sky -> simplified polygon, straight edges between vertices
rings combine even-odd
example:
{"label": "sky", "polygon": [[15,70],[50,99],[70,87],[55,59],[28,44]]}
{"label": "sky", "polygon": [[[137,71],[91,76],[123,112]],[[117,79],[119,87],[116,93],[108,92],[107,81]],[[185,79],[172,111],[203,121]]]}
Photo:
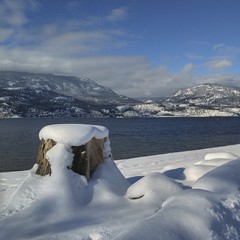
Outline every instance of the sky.
{"label": "sky", "polygon": [[102,85],[112,88],[116,93],[132,97],[157,97],[168,96],[178,89],[205,83],[216,83],[233,86],[240,86],[240,0],[234,0],[96,0],[0,0],[0,70],[7,70],[51,73],[80,76],[89,78]]}

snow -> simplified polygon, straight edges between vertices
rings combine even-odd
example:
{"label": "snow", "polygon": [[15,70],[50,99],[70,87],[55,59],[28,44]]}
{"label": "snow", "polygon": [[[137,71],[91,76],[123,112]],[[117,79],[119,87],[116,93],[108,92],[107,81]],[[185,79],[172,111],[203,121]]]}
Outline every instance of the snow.
{"label": "snow", "polygon": [[69,146],[74,143],[78,145],[88,141],[90,137],[102,138],[109,136],[106,128],[98,126],[56,125],[51,125],[42,129],[40,133],[40,139],[54,138],[58,143],[46,154],[53,170],[51,176],[42,177],[35,174],[37,164],[29,171],[0,173],[0,239],[83,239],[87,240],[108,239],[160,239],[169,240],[184,239],[188,240],[197,239],[234,239],[240,239],[240,158],[240,145],[235,145],[223,147],[167,154],[114,161],[111,157],[110,140],[106,141],[104,147],[104,163],[98,166],[88,182],[85,177],[71,171],[66,166],[71,165],[73,155]]}
{"label": "snow", "polygon": [[39,134],[39,138],[42,139],[46,140],[51,139],[55,141],[55,142],[62,143],[69,146],[79,146],[86,143],[92,139],[94,137],[97,139],[101,139],[108,136],[108,129],[102,126],[93,125],[77,124],[56,124],[52,125],[49,125],[45,127],[41,130]]}
{"label": "snow", "polygon": [[204,159],[206,160],[221,159],[225,159],[234,160],[238,158],[238,156],[234,154],[226,152],[223,152],[219,153],[212,153],[206,154]]}
{"label": "snow", "polygon": [[240,160],[238,159],[237,159],[221,166],[204,175],[200,178],[194,183],[193,188],[195,188],[202,189],[221,194],[230,194],[234,192],[236,192],[240,190]]}
{"label": "snow", "polygon": [[177,183],[173,180],[165,176],[161,173],[157,172],[153,173],[151,173],[142,178],[130,186],[127,191],[127,197],[131,199],[139,199],[143,197],[148,198],[149,198],[149,195],[158,201],[158,204],[161,200],[162,204],[166,199],[182,189],[181,185]]}

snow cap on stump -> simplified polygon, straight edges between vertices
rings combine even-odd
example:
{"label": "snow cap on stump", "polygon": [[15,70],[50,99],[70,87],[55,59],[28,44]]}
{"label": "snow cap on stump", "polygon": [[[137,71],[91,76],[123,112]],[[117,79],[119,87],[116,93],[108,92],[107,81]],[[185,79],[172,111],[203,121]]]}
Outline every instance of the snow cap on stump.
{"label": "snow cap on stump", "polygon": [[[41,143],[39,150],[37,163],[39,164],[36,173],[43,176],[46,175],[51,175],[53,171],[59,171],[59,167],[65,169],[67,168],[87,177],[89,179],[96,166],[102,162],[111,155],[110,143],[108,137],[109,132],[107,128],[102,126],[79,124],[57,124],[51,125],[45,127],[40,131],[39,136]],[[60,147],[61,147],[63,154],[59,154],[59,151],[53,151]]]}

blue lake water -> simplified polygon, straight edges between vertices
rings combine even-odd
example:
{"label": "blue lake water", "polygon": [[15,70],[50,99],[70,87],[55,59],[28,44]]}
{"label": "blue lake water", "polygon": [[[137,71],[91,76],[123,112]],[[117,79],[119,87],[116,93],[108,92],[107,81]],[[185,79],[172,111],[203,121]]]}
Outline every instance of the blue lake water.
{"label": "blue lake water", "polygon": [[36,161],[39,143],[38,133],[44,125],[59,123],[75,123],[94,124],[106,126],[110,131],[110,140],[114,159],[121,159],[181,151],[199,149],[240,143],[240,118],[225,117],[221,118],[170,118],[148,119],[93,119],[71,118],[66,119],[62,118],[58,119],[49,118],[45,119],[0,119],[0,172],[7,171],[21,170],[30,169]]}

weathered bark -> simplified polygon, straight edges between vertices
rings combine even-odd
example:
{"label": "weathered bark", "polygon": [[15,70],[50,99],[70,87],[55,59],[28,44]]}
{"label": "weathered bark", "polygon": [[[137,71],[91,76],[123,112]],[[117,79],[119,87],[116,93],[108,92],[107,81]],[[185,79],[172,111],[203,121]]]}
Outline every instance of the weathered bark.
{"label": "weathered bark", "polygon": [[81,145],[83,146],[72,146],[72,151],[74,155],[72,166],[71,170],[72,169],[75,172],[80,174],[81,175],[86,175],[86,172],[88,167],[87,160],[86,149],[85,145]]}
{"label": "weathered bark", "polygon": [[99,139],[93,138],[86,144],[87,152],[87,156],[89,160],[90,167],[90,171],[89,174],[91,175],[94,171],[97,166],[104,161],[103,155],[104,145],[105,139]]}
{"label": "weathered bark", "polygon": [[51,166],[49,162],[46,158],[46,152],[51,149],[55,144],[56,146],[56,142],[50,139],[46,140],[41,140],[40,146],[39,148],[37,160],[38,168],[36,172],[36,174],[43,176],[47,175],[51,175]]}
{"label": "weathered bark", "polygon": [[72,166],[72,170],[75,172],[85,176],[89,180],[91,175],[94,171],[97,165],[98,165],[104,161],[103,156],[104,139],[100,139],[92,138],[89,142],[84,145],[80,146],[72,146],[74,157]]}
{"label": "weathered bark", "polygon": [[[103,154],[104,145],[105,139],[100,139],[92,138],[89,142],[84,145],[78,146],[72,146],[72,151],[74,155],[71,169],[75,172],[85,176],[89,180],[91,175],[94,171],[97,166],[98,165],[104,161]],[[46,141],[42,140],[40,145],[38,155],[37,162],[39,165],[36,174],[43,176],[47,175],[51,175],[52,169],[51,171],[51,166],[49,162],[46,158],[46,152],[52,148],[56,143],[56,142],[50,139]]]}

